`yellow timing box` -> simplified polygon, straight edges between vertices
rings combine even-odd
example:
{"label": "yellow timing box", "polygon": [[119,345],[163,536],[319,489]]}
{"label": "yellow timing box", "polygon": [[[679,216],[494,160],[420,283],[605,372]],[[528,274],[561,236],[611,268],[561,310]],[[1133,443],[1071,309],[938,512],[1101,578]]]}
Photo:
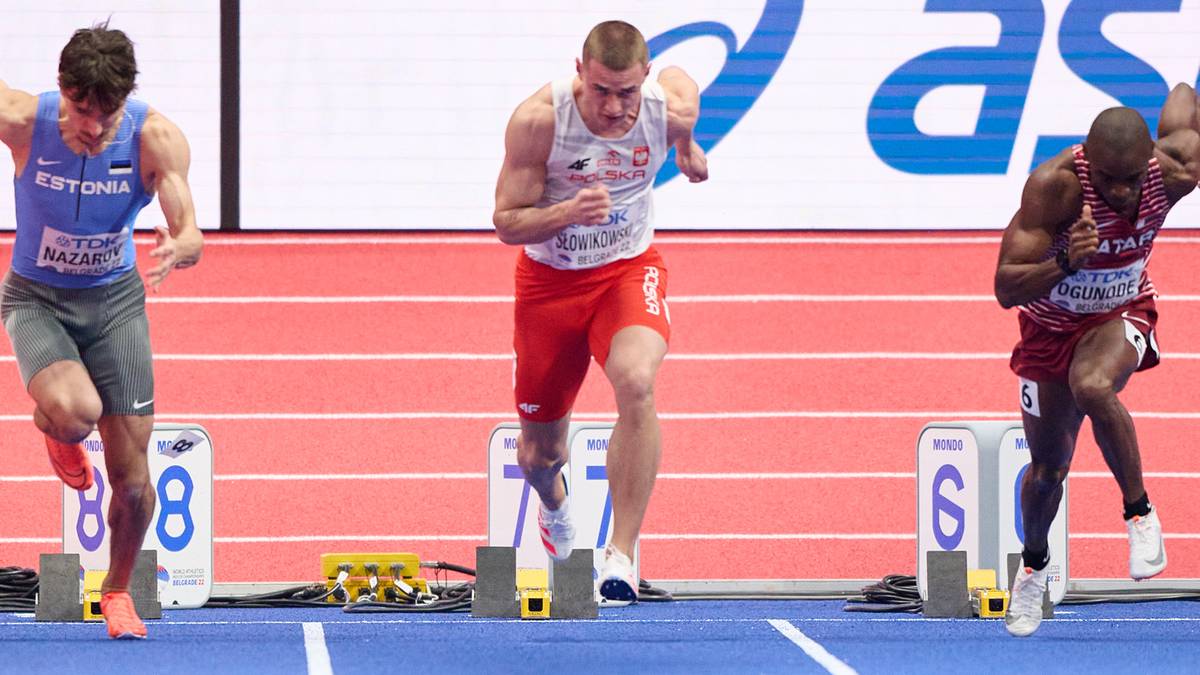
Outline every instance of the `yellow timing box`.
{"label": "yellow timing box", "polygon": [[101,588],[108,570],[86,570],[82,586],[83,621],[104,621],[100,605],[101,597]]}
{"label": "yellow timing box", "polygon": [[1006,613],[1010,596],[1008,591],[997,589],[996,577],[996,570],[989,569],[969,569],[967,575],[967,585],[971,598],[972,607],[975,615],[981,618],[1003,618]]}
{"label": "yellow timing box", "polygon": [[967,573],[967,589],[986,588],[991,588],[993,589],[997,587],[997,579],[995,570],[988,568],[984,569],[970,569]]}
{"label": "yellow timing box", "polygon": [[336,586],[340,575],[344,572],[347,576],[341,585],[346,595],[339,597],[338,593],[331,594],[325,600],[330,603],[354,602],[375,592],[376,600],[383,601],[396,593],[396,588],[414,590],[423,593],[429,593],[428,581],[416,576],[419,571],[419,556],[411,553],[326,553],[321,556],[322,575],[326,580],[326,590],[333,590]]}
{"label": "yellow timing box", "polygon": [[549,619],[551,599],[548,589],[549,583],[547,570],[535,568],[517,568],[516,573],[516,585],[520,603],[521,619]]}
{"label": "yellow timing box", "polygon": [[1006,613],[1010,598],[1009,591],[992,588],[988,589],[978,588],[972,590],[972,605],[975,615],[981,618],[1003,618]]}

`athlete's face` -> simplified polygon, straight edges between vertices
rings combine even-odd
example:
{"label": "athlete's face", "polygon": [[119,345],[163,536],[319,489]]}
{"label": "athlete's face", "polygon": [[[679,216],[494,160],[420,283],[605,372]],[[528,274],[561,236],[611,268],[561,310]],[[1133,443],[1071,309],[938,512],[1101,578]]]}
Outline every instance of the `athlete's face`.
{"label": "athlete's face", "polygon": [[1141,196],[1142,186],[1147,174],[1149,160],[1153,155],[1154,144],[1148,141],[1144,146],[1138,148],[1134,151],[1121,153],[1113,152],[1102,143],[1090,144],[1085,148],[1090,166],[1090,176],[1093,186],[1108,205],[1119,213],[1135,207]]}
{"label": "athlete's face", "polygon": [[93,100],[77,100],[72,97],[72,92],[62,91],[62,99],[60,127],[64,140],[69,142],[73,140],[90,152],[97,150],[114,135],[123,117],[124,111],[124,104],[111,111],[102,110]]}
{"label": "athlete's face", "polygon": [[609,70],[596,59],[576,60],[578,73],[583,84],[578,103],[585,119],[595,132],[624,130],[639,111],[641,99],[641,86],[649,72],[649,64],[639,64],[621,71]]}

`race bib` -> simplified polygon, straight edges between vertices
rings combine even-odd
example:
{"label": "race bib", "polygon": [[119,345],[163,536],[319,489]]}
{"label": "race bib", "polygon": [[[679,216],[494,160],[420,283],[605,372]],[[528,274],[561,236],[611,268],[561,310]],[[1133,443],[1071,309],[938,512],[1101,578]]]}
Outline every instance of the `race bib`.
{"label": "race bib", "polygon": [[595,267],[617,259],[629,257],[644,247],[647,230],[647,215],[644,200],[639,200],[629,204],[614,204],[606,223],[594,226],[570,225],[547,242],[554,257],[555,266],[573,269]]}
{"label": "race bib", "polygon": [[122,263],[124,250],[129,237],[129,231],[96,235],[72,235],[47,226],[43,230],[36,266],[52,269],[62,274],[100,276],[114,270]]}
{"label": "race bib", "polygon": [[1143,258],[1123,267],[1107,269],[1087,269],[1081,270],[1059,282],[1050,293],[1050,301],[1063,309],[1080,314],[1104,313],[1116,309],[1129,302],[1138,295],[1147,259]]}

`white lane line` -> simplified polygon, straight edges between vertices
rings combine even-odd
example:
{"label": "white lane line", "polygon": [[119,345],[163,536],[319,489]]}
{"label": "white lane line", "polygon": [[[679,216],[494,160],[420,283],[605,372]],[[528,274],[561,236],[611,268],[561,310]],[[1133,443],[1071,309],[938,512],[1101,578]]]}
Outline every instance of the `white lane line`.
{"label": "white lane line", "polygon": [[[214,474],[213,481],[281,481],[285,482],[324,481],[395,481],[486,480],[486,472],[408,472],[404,473],[332,473],[310,474]],[[917,476],[912,472],[756,472],[668,473],[657,474],[657,480],[726,480],[733,481],[750,480],[759,481],[887,479],[912,480]],[[21,483],[58,482],[58,478],[51,475],[0,475],[0,482]],[[1200,480],[1200,472],[1144,472],[1144,478]],[[1070,473],[1069,479],[1094,479],[1111,480],[1111,474],[1102,471],[1085,472]]]}
{"label": "white lane line", "polygon": [[[153,358],[157,361],[236,362],[337,362],[398,361],[512,361],[513,353],[408,352],[404,353],[306,353],[156,354]],[[760,353],[694,353],[668,354],[665,359],[673,361],[733,362],[744,361],[780,361],[921,360],[956,361],[983,360],[1009,360],[1012,352],[783,352],[764,352]],[[1172,360],[1200,360],[1200,352],[1194,353],[1168,353],[1162,358]],[[2,355],[0,362],[16,363],[15,355]]]}
{"label": "white lane line", "polygon": [[[402,420],[479,420],[512,421],[516,416],[508,410],[488,412],[415,411],[370,413],[364,412],[330,413],[201,413],[156,413],[156,421],[192,422],[201,420],[254,421],[375,421]],[[774,419],[908,419],[949,420],[978,418],[1019,421],[1013,411],[861,411],[760,411],[677,413],[665,412],[657,414],[660,421],[769,420]],[[1142,419],[1193,420],[1200,419],[1200,412],[1165,412],[1131,412],[1132,417]],[[581,412],[573,416],[576,421],[604,421],[616,419],[616,412]],[[0,422],[31,422],[30,414],[0,414]]]}
{"label": "white lane line", "polygon": [[[153,358],[158,361],[238,362],[243,361],[314,361],[512,361],[513,353],[454,353],[419,352],[415,353],[295,353],[171,354],[156,354]],[[856,360],[1007,360],[1012,352],[946,353],[906,352],[801,352],[797,353],[720,353],[668,354],[665,359],[676,361],[695,361]],[[1200,359],[1200,354],[1168,354],[1171,359]],[[0,356],[0,362],[15,363],[15,355]]]}
{"label": "white lane line", "polygon": [[322,624],[317,622],[306,622],[302,623],[304,638],[304,642],[307,664],[307,672],[311,675],[332,675],[333,671]]}
{"label": "white lane line", "polygon": [[[307,353],[156,354],[153,358],[158,361],[240,362],[247,361],[282,362],[291,361],[307,362],[379,361],[512,361],[513,353],[458,353],[417,352],[413,353]],[[821,352],[773,353],[720,353],[668,354],[665,359],[676,361],[756,361],[893,360],[1007,360],[1012,352],[946,353],[908,352]],[[1200,359],[1200,354],[1168,354],[1171,359]],[[0,362],[15,363],[15,355],[0,356]]]}
{"label": "white lane line", "polygon": [[[853,234],[844,235],[798,233],[794,236],[779,235],[675,234],[669,231],[656,232],[655,244],[719,245],[734,244],[763,245],[841,245],[845,244],[868,245],[997,245],[1001,239],[993,234],[928,236],[906,236],[902,233],[890,235],[885,233],[867,235]],[[302,246],[367,245],[434,245],[443,246],[466,245],[488,245],[503,246],[496,236],[491,234],[429,235],[396,233],[392,235],[364,234],[358,237],[351,234],[334,235],[317,233],[307,236],[299,235],[277,236],[267,231],[248,230],[235,235],[228,235],[206,230],[205,246],[266,246],[279,245]],[[1200,237],[1182,235],[1176,236],[1163,234],[1157,237],[1155,243],[1193,244],[1200,243]],[[140,245],[154,244],[153,238],[139,234],[133,240]],[[12,236],[0,237],[0,245],[11,245],[15,242]]]}
{"label": "white lane line", "polygon": [[[513,303],[513,297],[501,295],[394,295],[372,296],[290,296],[156,296],[147,298],[147,304],[330,304],[399,303],[479,304]],[[682,295],[669,298],[671,304],[706,303],[858,303],[876,302],[921,303],[927,302],[948,303],[981,302],[996,303],[994,295],[874,294],[728,294],[724,295]],[[1167,302],[1200,302],[1200,294],[1159,296],[1159,300]]]}
{"label": "white lane line", "polygon": [[[356,617],[343,623],[382,625],[423,624],[476,626],[485,623],[523,623],[521,619],[497,619],[449,616],[435,619],[421,618],[373,619]],[[706,618],[648,619],[607,618],[602,613],[600,619],[560,620],[556,622],[572,621],[585,622],[592,626],[601,623],[632,624],[666,624],[670,625],[689,624],[731,624],[762,623],[762,618]],[[888,617],[866,616],[839,618],[791,618],[792,623],[887,623],[916,621],[925,624],[932,622],[963,622],[963,619],[941,618],[926,618],[909,614]],[[306,623],[299,620],[268,620],[258,619],[236,620],[195,620],[179,621],[163,619],[154,621],[154,625],[190,626],[293,625]],[[1045,621],[1059,623],[1147,623],[1200,622],[1200,617],[1164,617],[1060,618],[1056,617]],[[81,622],[47,623],[34,621],[31,613],[26,621],[0,621],[0,626],[31,627],[40,630],[66,631],[74,629],[94,632],[94,624]]]}
{"label": "white lane line", "polygon": [[[916,541],[916,535],[912,533],[652,533],[643,533],[640,538],[647,541],[900,541]],[[348,535],[245,536],[219,536],[212,538],[215,544],[271,544],[345,542],[486,542],[488,536],[471,534],[431,535],[352,534]],[[60,537],[0,537],[0,544],[43,544],[62,543]],[[1069,533],[1069,540],[1127,540],[1127,533]],[[1179,533],[1165,532],[1164,538],[1170,540],[1200,540],[1200,533]]]}
{"label": "white lane line", "polygon": [[776,619],[769,619],[768,623],[799,647],[810,657],[829,672],[835,675],[857,675],[857,671],[831,654],[822,646],[810,638],[786,620]]}

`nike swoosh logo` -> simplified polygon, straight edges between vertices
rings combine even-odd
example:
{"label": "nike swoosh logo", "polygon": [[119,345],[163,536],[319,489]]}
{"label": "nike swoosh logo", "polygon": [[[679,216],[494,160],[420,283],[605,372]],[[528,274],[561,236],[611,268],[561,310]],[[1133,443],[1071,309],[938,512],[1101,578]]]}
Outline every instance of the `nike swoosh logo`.
{"label": "nike swoosh logo", "polygon": [[144,402],[140,402],[136,400],[134,401],[133,406],[134,409],[138,409],[143,408],[153,403],[154,399],[151,399]]}
{"label": "nike swoosh logo", "polygon": [[62,161],[54,160],[46,160],[39,156],[36,160],[37,165],[42,166],[48,166],[60,164],[62,163]]}

